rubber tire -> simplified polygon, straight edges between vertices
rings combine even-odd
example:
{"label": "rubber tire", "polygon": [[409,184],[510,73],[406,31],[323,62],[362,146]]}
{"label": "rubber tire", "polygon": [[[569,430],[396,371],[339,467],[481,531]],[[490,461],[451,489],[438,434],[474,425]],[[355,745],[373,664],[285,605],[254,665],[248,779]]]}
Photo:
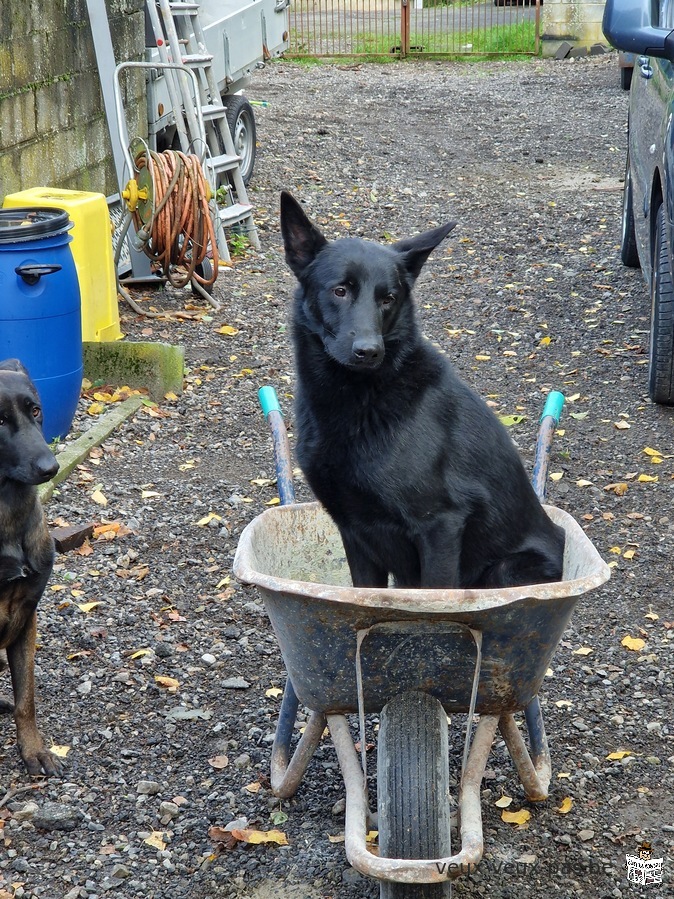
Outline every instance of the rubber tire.
{"label": "rubber tire", "polygon": [[227,116],[227,120],[237,154],[242,157],[240,167],[244,183],[247,187],[253,175],[256,156],[256,126],[253,108],[245,97],[240,95],[234,95],[224,98]]}
{"label": "rubber tire", "polygon": [[631,86],[633,71],[633,66],[624,66],[620,68],[620,83],[623,90],[629,91]]}
{"label": "rubber tire", "polygon": [[[207,257],[205,257],[202,263],[196,266],[195,272],[203,278],[208,279],[212,276],[213,270],[212,260]],[[207,286],[201,285],[208,295],[213,295],[214,283]],[[195,287],[193,282],[191,282],[193,294],[198,297],[200,295]]]}
{"label": "rubber tire", "polygon": [[[409,691],[397,696],[386,705],[381,713],[378,746],[377,774],[379,849],[380,857],[399,858],[443,858],[451,855],[449,784],[449,758],[447,716],[440,702],[428,694],[418,691]],[[406,884],[380,881],[380,899],[440,899],[451,895],[450,881],[433,884]]]}
{"label": "rubber tire", "polygon": [[620,253],[623,264],[628,267],[635,268],[640,267],[636,238],[633,204],[633,194],[629,151],[628,149],[624,180],[622,214],[621,221],[621,238]]}
{"label": "rubber tire", "polygon": [[649,372],[649,393],[653,402],[665,405],[674,405],[674,286],[672,272],[671,244],[666,219],[664,205],[658,207],[655,222],[654,249],[651,288],[651,326]]}

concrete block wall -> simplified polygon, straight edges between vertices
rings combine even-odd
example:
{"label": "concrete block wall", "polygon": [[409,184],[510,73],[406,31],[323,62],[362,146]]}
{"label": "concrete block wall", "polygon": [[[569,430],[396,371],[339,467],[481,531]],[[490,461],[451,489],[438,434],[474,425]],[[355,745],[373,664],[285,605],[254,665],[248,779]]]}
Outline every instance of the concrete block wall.
{"label": "concrete block wall", "polygon": [[554,54],[556,47],[562,42],[567,42],[575,46],[590,47],[597,43],[607,44],[601,28],[604,6],[603,0],[546,0],[541,10],[542,14],[543,55]]}
{"label": "concrete block wall", "polygon": [[[110,140],[107,128],[86,4],[85,0],[0,0],[0,206],[4,195],[32,187],[48,186],[101,192],[108,195],[117,191]],[[116,60],[141,60],[144,54],[144,0],[106,0]],[[145,136],[147,131],[143,73],[133,72],[124,86],[129,134]]]}

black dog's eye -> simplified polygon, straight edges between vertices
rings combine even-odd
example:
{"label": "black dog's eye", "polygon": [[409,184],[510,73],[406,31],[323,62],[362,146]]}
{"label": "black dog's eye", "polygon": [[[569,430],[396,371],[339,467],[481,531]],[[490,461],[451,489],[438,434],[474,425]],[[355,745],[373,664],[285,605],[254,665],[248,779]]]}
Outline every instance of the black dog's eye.
{"label": "black dog's eye", "polygon": [[335,287],[333,291],[335,296],[339,298],[344,298],[347,294],[347,288],[341,285],[336,287]]}
{"label": "black dog's eye", "polygon": [[382,299],[381,304],[384,308],[388,308],[395,303],[396,299],[395,295],[389,294]]}
{"label": "black dog's eye", "polygon": [[41,410],[39,406],[33,406],[31,411],[34,418],[38,418],[40,416]]}

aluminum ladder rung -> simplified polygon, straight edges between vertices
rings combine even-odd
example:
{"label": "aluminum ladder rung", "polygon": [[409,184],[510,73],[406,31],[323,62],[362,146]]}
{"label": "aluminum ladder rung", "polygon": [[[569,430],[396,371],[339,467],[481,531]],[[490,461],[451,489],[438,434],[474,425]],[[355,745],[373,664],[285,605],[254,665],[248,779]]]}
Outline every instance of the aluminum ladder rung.
{"label": "aluminum ladder rung", "polygon": [[207,158],[203,164],[213,171],[211,172],[218,173],[229,171],[239,166],[241,159],[242,158],[236,155],[223,154],[219,155],[213,156]]}

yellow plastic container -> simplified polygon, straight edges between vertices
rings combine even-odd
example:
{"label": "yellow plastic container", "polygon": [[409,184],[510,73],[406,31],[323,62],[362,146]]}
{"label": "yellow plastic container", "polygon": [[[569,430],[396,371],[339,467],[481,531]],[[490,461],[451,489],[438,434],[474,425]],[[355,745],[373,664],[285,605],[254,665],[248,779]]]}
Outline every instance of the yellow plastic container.
{"label": "yellow plastic container", "polygon": [[82,340],[93,342],[113,341],[122,337],[120,327],[111,230],[111,221],[105,196],[99,193],[70,190],[48,187],[37,187],[4,196],[3,207],[58,207],[67,211],[73,223],[71,249],[77,272],[81,296],[82,328]]}

